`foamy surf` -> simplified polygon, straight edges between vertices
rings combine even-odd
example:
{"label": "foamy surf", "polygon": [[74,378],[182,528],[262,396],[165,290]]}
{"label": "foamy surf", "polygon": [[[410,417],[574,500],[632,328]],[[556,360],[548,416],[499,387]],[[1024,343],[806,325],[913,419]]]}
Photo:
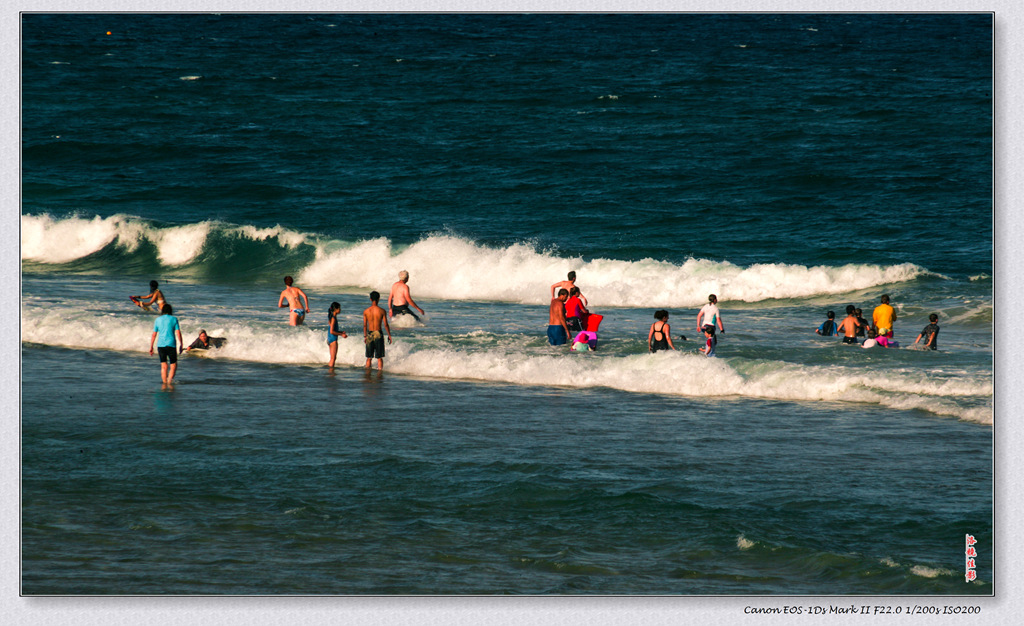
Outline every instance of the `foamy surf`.
{"label": "foamy surf", "polygon": [[[706,301],[708,293],[717,293],[721,302],[757,302],[836,295],[914,280],[929,273],[924,268],[908,263],[896,265],[852,264],[812,267],[781,263],[741,266],[730,262],[691,258],[679,263],[650,259],[635,260],[564,258],[522,242],[492,248],[455,235],[435,234],[403,247],[384,238],[356,241],[345,241],[279,227],[264,228],[207,221],[182,225],[161,226],[139,218],[122,215],[92,218],[22,215],[22,260],[43,264],[69,264],[113,247],[127,254],[140,253],[144,243],[156,248],[156,260],[170,272],[202,267],[206,258],[215,258],[227,268],[265,268],[281,262],[299,262],[290,253],[305,246],[312,254],[312,261],[292,272],[300,285],[325,289],[387,290],[402,269],[411,272],[411,285],[417,297],[467,301],[491,301],[547,305],[551,296],[551,284],[576,270],[579,285],[593,307],[635,307],[638,297],[659,307],[694,307]],[[237,252],[224,241],[260,243]]]}
{"label": "foamy surf", "polygon": [[[993,382],[988,374],[924,373],[913,368],[878,372],[858,366],[835,365],[814,367],[771,360],[751,360],[738,357],[709,359],[691,352],[623,354],[606,350],[578,356],[546,345],[541,338],[481,331],[456,334],[434,334],[420,338],[400,331],[421,324],[406,316],[393,325],[393,343],[387,346],[386,368],[395,373],[439,379],[572,388],[608,388],[634,393],[700,398],[737,397],[794,402],[850,402],[903,410],[913,410],[991,425]],[[147,353],[154,317],[140,314],[105,314],[25,303],[22,312],[22,341],[71,348]],[[261,363],[321,366],[328,359],[324,331],[316,325],[294,328],[277,321],[202,322],[195,311],[178,314],[186,344],[192,342],[201,324],[230,339],[225,347],[207,353],[208,358],[224,358]],[[338,365],[358,368],[366,362],[361,332],[354,314],[339,322],[350,336],[339,340]]]}

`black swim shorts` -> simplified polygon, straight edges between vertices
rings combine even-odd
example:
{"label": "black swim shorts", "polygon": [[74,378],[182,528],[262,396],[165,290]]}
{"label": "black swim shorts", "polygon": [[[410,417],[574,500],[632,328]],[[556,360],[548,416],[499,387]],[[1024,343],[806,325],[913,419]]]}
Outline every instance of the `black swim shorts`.
{"label": "black swim shorts", "polygon": [[174,346],[157,347],[159,358],[161,363],[167,362],[175,365],[177,356],[177,348]]}

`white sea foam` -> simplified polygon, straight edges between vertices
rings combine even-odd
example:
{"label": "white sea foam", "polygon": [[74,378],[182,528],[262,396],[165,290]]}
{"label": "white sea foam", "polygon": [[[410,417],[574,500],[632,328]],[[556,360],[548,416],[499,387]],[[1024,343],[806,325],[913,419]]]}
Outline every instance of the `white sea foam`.
{"label": "white sea foam", "polygon": [[140,241],[144,227],[140,222],[134,222],[122,216],[88,219],[73,217],[56,220],[48,215],[37,216],[22,215],[21,259],[48,263],[66,263],[97,252],[115,241],[130,251],[136,249]]}
{"label": "white sea foam", "polygon": [[909,264],[885,267],[874,265],[853,264],[836,267],[809,267],[781,264],[760,264],[745,268],[728,262],[692,258],[679,265],[647,258],[639,261],[569,259],[538,251],[531,245],[521,243],[499,248],[484,247],[465,239],[448,235],[434,235],[402,249],[395,249],[386,238],[318,249],[315,261],[299,276],[305,284],[318,287],[353,286],[382,289],[390,285],[402,268],[411,272],[415,293],[424,297],[460,300],[503,301],[545,305],[551,298],[550,286],[573,269],[578,274],[578,284],[593,306],[632,306],[641,292],[645,301],[662,306],[696,306],[705,301],[709,293],[717,293],[720,300],[749,302],[842,293],[911,280],[925,273],[925,269]]}
{"label": "white sea foam", "polygon": [[[751,302],[838,294],[912,280],[927,271],[913,264],[886,266],[859,264],[809,267],[785,264],[760,264],[744,267],[725,261],[690,259],[678,264],[655,259],[627,260],[567,258],[544,252],[525,242],[490,248],[453,235],[435,234],[403,248],[383,238],[354,242],[340,241],[279,227],[264,228],[208,222],[160,227],[142,219],[120,215],[93,219],[24,215],[22,219],[22,259],[45,263],[65,263],[88,256],[114,243],[130,253],[146,240],[156,247],[160,262],[171,268],[197,262],[213,233],[263,242],[273,239],[284,249],[308,244],[316,251],[314,261],[295,276],[304,286],[378,289],[384,294],[402,269],[410,271],[415,295],[428,298],[548,304],[552,284],[576,270],[579,285],[593,307],[634,306],[638,293],[655,307],[694,307],[706,301],[708,293],[716,293],[721,301]],[[262,252],[270,256],[257,264],[273,263],[273,249]]]}
{"label": "white sea foam", "polygon": [[187,264],[195,259],[201,252],[212,227],[211,222],[204,222],[197,224],[193,224],[150,231],[149,237],[157,246],[159,259],[165,266],[178,266]]}
{"label": "white sea foam", "polygon": [[[859,367],[836,366],[814,367],[774,361],[752,361],[740,358],[709,359],[692,353],[620,354],[604,352],[576,355],[535,342],[524,344],[522,335],[504,335],[478,331],[461,335],[431,335],[422,339],[398,334],[387,350],[387,369],[396,373],[435,378],[497,382],[528,386],[605,387],[631,392],[697,397],[733,396],[788,401],[822,401],[864,403],[901,410],[917,410],[985,424],[992,424],[992,385],[991,376],[959,374],[954,378],[932,379],[915,370],[890,370],[882,376]],[[136,313],[115,315],[37,305],[28,301],[22,308],[22,337],[23,341],[82,349],[99,349],[146,353],[154,317]],[[209,352],[208,357],[280,364],[324,365],[328,356],[323,329],[310,327],[291,328],[276,321],[216,322],[195,319],[187,312],[179,317],[187,343],[192,341],[201,323],[215,335],[230,338],[224,349]],[[365,361],[362,333],[354,332],[349,338],[339,340],[338,365],[360,367]]]}
{"label": "white sea foam", "polygon": [[737,547],[742,550],[747,550],[754,547],[756,545],[755,542],[746,539],[742,534],[737,537]]}
{"label": "white sea foam", "polygon": [[927,578],[936,578],[940,576],[948,576],[953,574],[953,571],[945,568],[937,568],[919,565],[911,567],[910,572],[915,575]]}
{"label": "white sea foam", "polygon": [[159,261],[170,267],[185,265],[195,261],[202,251],[212,233],[218,232],[224,235],[259,241],[275,238],[281,247],[294,248],[309,241],[309,235],[280,227],[262,228],[251,226],[228,226],[211,221],[176,226],[160,227],[139,218],[122,215],[87,219],[76,216],[58,219],[45,215],[22,215],[22,259],[43,263],[59,264],[66,263],[89,256],[112,244],[129,253],[138,249],[140,244],[147,241],[156,247]]}

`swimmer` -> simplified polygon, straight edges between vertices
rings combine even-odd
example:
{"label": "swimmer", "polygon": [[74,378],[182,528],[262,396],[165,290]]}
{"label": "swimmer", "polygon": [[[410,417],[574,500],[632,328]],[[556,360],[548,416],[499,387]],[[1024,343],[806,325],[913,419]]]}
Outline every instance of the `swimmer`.
{"label": "swimmer", "polygon": [[697,319],[697,330],[702,331],[704,326],[709,325],[713,327],[717,324],[720,331],[724,334],[724,327],[721,320],[720,312],[717,306],[717,296],[714,294],[710,294],[708,300],[708,304],[705,304],[698,314]]}
{"label": "swimmer", "polygon": [[[567,280],[557,282],[551,286],[551,297],[553,300],[556,296],[556,290],[564,288],[571,293],[571,291],[575,286],[576,274],[574,270],[567,273]],[[587,299],[579,292],[579,297],[585,308],[589,306]]]}
{"label": "swimmer", "polygon": [[874,309],[873,314],[873,323],[878,335],[892,339],[893,335],[893,322],[898,318],[893,308],[890,304],[890,299],[888,294],[883,294],[880,300],[881,304]]}
{"label": "swimmer", "polygon": [[364,310],[363,315],[364,338],[366,359],[365,367],[369,370],[373,358],[377,358],[379,371],[383,371],[383,359],[385,355],[385,346],[381,327],[382,323],[387,330],[388,344],[392,343],[390,328],[387,319],[386,311],[378,305],[380,294],[376,291],[372,291],[369,295],[371,302],[371,306]]}
{"label": "swimmer", "polygon": [[914,343],[916,346],[924,337],[925,341],[923,346],[932,350],[937,350],[937,338],[940,329],[937,323],[938,319],[938,315],[934,313],[929,315],[929,323],[920,333]]}
{"label": "swimmer", "polygon": [[827,319],[816,330],[817,334],[825,336],[832,336],[837,334],[837,326],[835,322],[835,313],[831,310],[827,312]]}
{"label": "swimmer", "polygon": [[424,310],[417,305],[413,300],[408,286],[409,273],[403,269],[399,274],[399,281],[396,281],[392,286],[388,301],[388,306],[391,319],[397,314],[407,314],[412,316],[418,322],[420,318],[410,311],[409,307],[410,305],[417,309],[421,315],[425,315]]}
{"label": "swimmer", "polygon": [[[150,288],[150,294],[143,296],[130,296],[130,298],[137,306],[142,307],[151,305],[155,303],[158,311],[162,311],[163,307],[166,302],[162,293],[158,287],[158,283],[155,279],[149,282]],[[150,300],[145,301],[146,297]]]}
{"label": "swimmer", "polygon": [[659,310],[654,313],[654,316],[657,321],[652,324],[649,330],[648,342],[649,352],[653,353],[662,350],[670,349],[675,350],[670,334],[671,331],[668,323],[669,313],[665,310]]}
{"label": "swimmer", "polygon": [[278,308],[290,307],[290,325],[297,326],[302,324],[305,316],[309,311],[309,304],[307,296],[301,289],[293,286],[293,280],[291,276],[285,276],[284,281],[286,287],[280,294]]}
{"label": "swimmer", "polygon": [[567,342],[570,335],[566,321],[564,304],[568,298],[569,294],[567,289],[563,288],[558,291],[558,296],[552,299],[549,308],[549,323],[547,334],[549,344],[554,346],[563,345]]}
{"label": "swimmer", "polygon": [[334,302],[329,306],[328,317],[328,322],[327,341],[329,348],[329,360],[328,367],[333,369],[335,364],[338,347],[338,337],[347,338],[347,334],[343,331],[340,331],[337,326],[337,315],[340,310],[340,303]]}
{"label": "swimmer", "polygon": [[855,314],[856,310],[853,305],[847,305],[846,309],[847,317],[840,323],[839,327],[843,334],[842,342],[845,344],[857,344],[856,333],[860,325]]}
{"label": "swimmer", "polygon": [[198,338],[187,347],[185,349],[186,351],[190,351],[194,349],[201,349],[220,348],[226,340],[224,338],[216,337],[209,337],[205,329],[201,329],[199,332]]}
{"label": "swimmer", "polygon": [[702,330],[706,338],[705,346],[698,348],[700,352],[704,353],[706,357],[714,357],[716,356],[715,352],[717,344],[717,339],[715,335],[715,327],[707,323]]}

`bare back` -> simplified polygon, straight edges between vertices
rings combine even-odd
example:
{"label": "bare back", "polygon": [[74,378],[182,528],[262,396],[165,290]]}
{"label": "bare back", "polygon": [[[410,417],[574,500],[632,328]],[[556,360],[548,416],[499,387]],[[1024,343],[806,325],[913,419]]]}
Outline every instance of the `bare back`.
{"label": "bare back", "polygon": [[563,325],[566,323],[564,302],[560,298],[556,298],[551,301],[549,313],[549,325]]}
{"label": "bare back", "polygon": [[842,331],[845,337],[855,337],[857,329],[860,325],[856,317],[857,316],[849,315],[840,323],[839,327]]}
{"label": "bare back", "polygon": [[364,325],[364,333],[375,332],[381,332],[381,328],[382,322],[387,325],[386,312],[387,311],[375,304],[365,309],[363,313]]}
{"label": "bare back", "polygon": [[[302,290],[293,286],[284,289],[281,293],[279,300],[279,307],[284,300],[287,300],[291,309],[308,309],[308,300]],[[304,300],[307,304],[302,304]]]}
{"label": "bare back", "polygon": [[399,280],[393,284],[391,290],[388,301],[389,306],[399,306],[409,304],[410,300],[410,293],[408,285],[403,281]]}

